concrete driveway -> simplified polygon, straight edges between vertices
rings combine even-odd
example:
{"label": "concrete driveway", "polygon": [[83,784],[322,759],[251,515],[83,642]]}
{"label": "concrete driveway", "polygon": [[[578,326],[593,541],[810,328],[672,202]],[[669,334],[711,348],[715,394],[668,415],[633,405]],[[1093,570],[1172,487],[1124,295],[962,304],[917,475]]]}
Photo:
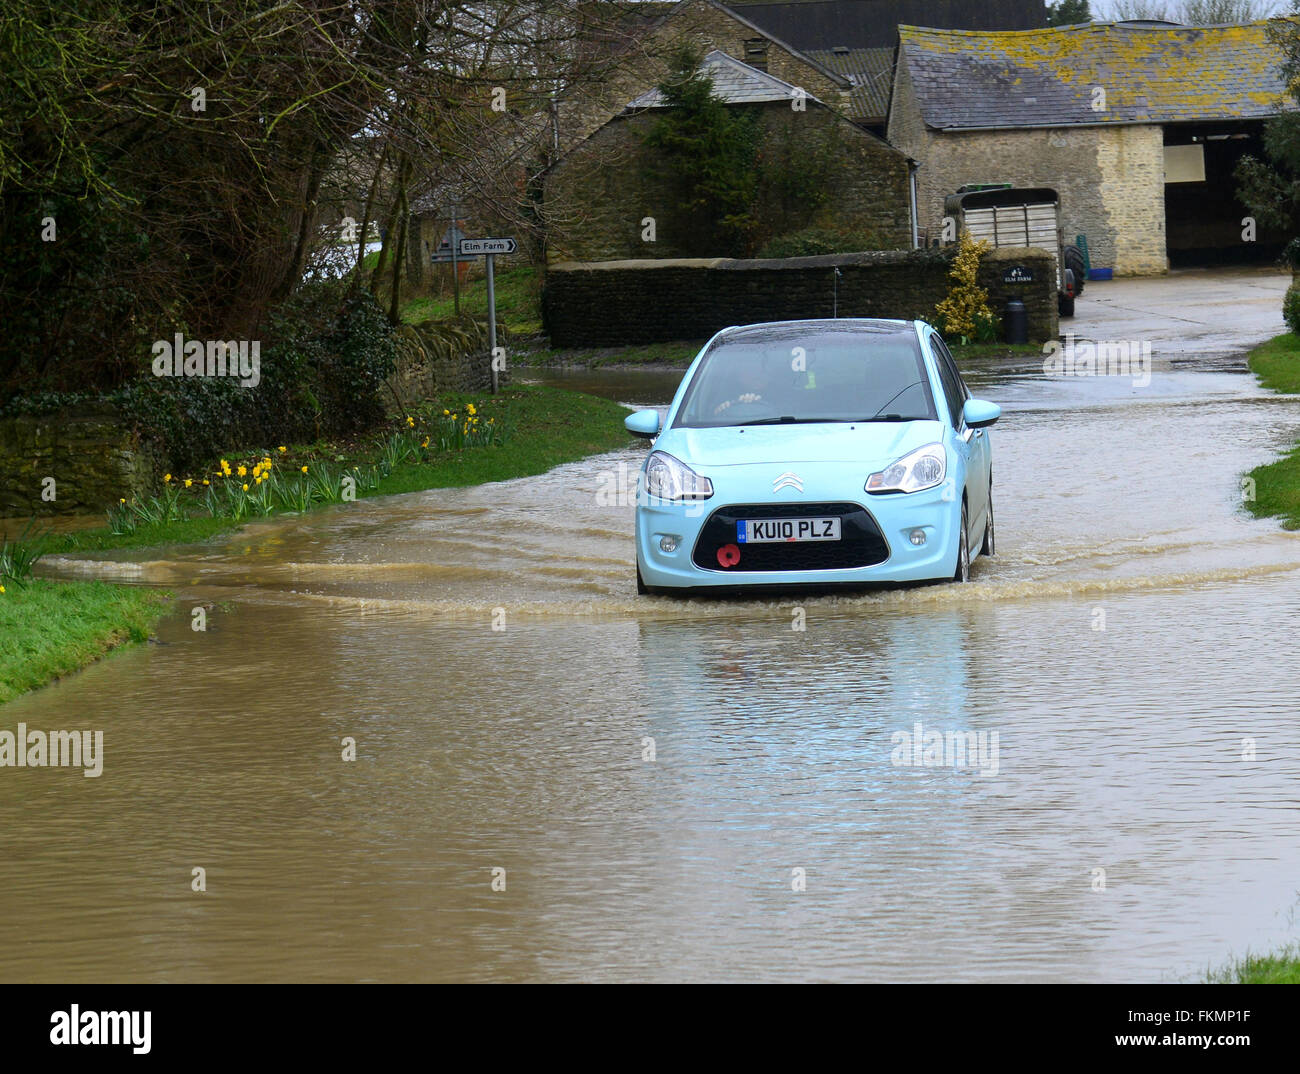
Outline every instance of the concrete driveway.
{"label": "concrete driveway", "polygon": [[1153,354],[1176,365],[1239,355],[1252,346],[1287,330],[1281,314],[1282,299],[1291,281],[1290,273],[1271,268],[1176,269],[1166,276],[1087,282],[1083,296],[1076,303],[1076,317],[1060,320],[1060,334],[1074,333],[1078,339],[1151,341]]}

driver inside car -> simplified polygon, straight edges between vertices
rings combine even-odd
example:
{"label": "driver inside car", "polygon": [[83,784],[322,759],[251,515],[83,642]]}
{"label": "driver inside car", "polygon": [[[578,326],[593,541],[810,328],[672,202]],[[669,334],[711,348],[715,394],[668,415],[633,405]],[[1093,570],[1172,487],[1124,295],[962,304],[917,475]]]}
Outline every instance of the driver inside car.
{"label": "driver inside car", "polygon": [[713,408],[713,415],[721,415],[735,404],[764,404],[774,408],[782,398],[787,398],[792,385],[788,376],[790,370],[789,361],[782,357],[768,359],[755,369],[745,391],[735,397],[723,401]]}

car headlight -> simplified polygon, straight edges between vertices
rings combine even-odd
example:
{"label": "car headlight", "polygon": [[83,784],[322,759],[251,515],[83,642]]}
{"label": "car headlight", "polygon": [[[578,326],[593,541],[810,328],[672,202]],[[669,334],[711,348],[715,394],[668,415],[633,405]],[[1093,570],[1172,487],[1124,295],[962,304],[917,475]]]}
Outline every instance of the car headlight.
{"label": "car headlight", "polygon": [[648,495],[669,501],[698,500],[710,498],[714,493],[710,479],[699,475],[674,457],[664,452],[656,451],[651,454],[647,463],[645,484]]}
{"label": "car headlight", "polygon": [[865,491],[870,493],[893,492],[917,492],[939,485],[946,477],[946,455],[942,444],[935,443],[917,449],[898,460],[885,469],[870,475],[865,485]]}

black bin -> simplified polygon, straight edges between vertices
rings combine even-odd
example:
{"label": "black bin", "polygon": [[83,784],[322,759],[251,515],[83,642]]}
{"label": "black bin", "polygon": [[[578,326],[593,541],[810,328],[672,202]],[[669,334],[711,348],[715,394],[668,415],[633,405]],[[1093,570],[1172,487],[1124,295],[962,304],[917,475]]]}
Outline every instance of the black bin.
{"label": "black bin", "polygon": [[1026,344],[1028,340],[1028,330],[1027,311],[1023,302],[1016,299],[1009,299],[1005,307],[1003,319],[1005,342],[1009,344]]}

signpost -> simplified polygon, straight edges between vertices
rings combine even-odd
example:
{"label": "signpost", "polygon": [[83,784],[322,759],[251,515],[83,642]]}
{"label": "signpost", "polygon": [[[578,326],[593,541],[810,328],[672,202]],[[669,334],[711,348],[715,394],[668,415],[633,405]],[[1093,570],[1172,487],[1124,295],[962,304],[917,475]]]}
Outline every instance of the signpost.
{"label": "signpost", "polygon": [[491,356],[491,374],[492,394],[498,394],[498,372],[497,363],[495,295],[494,282],[494,262],[497,255],[515,253],[518,249],[516,240],[512,237],[503,238],[461,239],[459,246],[460,256],[484,256],[486,260],[487,299],[489,315],[489,340]]}

